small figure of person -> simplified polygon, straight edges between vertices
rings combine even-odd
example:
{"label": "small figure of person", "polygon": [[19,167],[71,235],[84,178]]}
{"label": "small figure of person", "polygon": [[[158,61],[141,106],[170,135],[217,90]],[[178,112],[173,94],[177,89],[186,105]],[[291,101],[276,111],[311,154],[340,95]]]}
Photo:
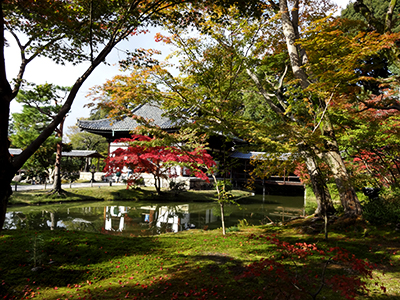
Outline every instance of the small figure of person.
{"label": "small figure of person", "polygon": [[132,169],[129,167],[128,166],[127,176],[128,180],[133,173]]}
{"label": "small figure of person", "polygon": [[120,170],[119,169],[118,167],[116,174],[116,182],[118,183],[120,180],[120,178],[122,174]]}

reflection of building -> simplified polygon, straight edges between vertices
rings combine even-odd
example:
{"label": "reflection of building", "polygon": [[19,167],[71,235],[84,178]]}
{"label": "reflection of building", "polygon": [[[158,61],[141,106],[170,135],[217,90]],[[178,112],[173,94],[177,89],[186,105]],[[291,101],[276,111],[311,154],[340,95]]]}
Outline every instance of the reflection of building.
{"label": "reflection of building", "polygon": [[148,222],[149,224],[154,225],[158,228],[163,229],[168,232],[176,232],[195,227],[190,222],[189,204],[186,205],[179,205],[172,207],[162,206],[158,208],[150,206],[148,207],[142,207],[140,208],[146,211],[150,211],[143,213],[144,217],[144,222]]}
{"label": "reflection of building", "polygon": [[106,206],[104,209],[104,214],[105,224],[104,229],[108,231],[118,231],[122,232],[125,228],[125,216],[128,212],[129,207],[119,206]]}
{"label": "reflection of building", "polygon": [[[129,232],[142,235],[155,234],[166,232],[177,232],[194,228],[202,228],[205,226],[218,221],[218,217],[213,214],[212,209],[203,210],[191,214],[189,211],[189,203],[184,205],[162,206],[145,206],[138,208],[134,208],[119,206],[108,206],[104,208],[104,231],[110,233],[124,232]],[[131,217],[129,215],[131,211]]]}

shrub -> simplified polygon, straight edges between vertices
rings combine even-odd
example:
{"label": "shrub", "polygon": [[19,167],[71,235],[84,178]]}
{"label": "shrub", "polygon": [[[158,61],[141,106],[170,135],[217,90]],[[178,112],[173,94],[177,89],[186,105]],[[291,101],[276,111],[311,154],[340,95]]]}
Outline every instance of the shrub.
{"label": "shrub", "polygon": [[373,224],[400,223],[400,202],[398,199],[386,200],[381,197],[377,197],[377,198],[365,200],[363,203],[363,218]]}
{"label": "shrub", "polygon": [[186,191],[186,183],[182,181],[181,182],[171,181],[169,183],[169,187],[171,191],[176,192],[174,193],[179,194],[181,192]]}

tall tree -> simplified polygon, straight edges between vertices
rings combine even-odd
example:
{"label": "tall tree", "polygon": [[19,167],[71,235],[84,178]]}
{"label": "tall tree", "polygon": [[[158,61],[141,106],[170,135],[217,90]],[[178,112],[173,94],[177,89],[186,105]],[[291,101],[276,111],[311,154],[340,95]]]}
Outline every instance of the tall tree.
{"label": "tall tree", "polygon": [[[313,111],[311,114],[319,115],[324,119],[321,128],[324,141],[324,147],[319,149],[310,145],[308,145],[317,156],[322,156],[329,165],[337,186],[342,205],[344,209],[345,213],[358,215],[362,213],[361,206],[354,190],[349,180],[349,176],[342,158],[340,154],[334,130],[328,114],[320,115],[326,110],[329,98],[321,98],[321,95],[310,96],[308,100]],[[313,81],[313,77],[307,74],[303,66],[307,59],[307,53],[298,45],[300,28],[299,17],[299,7],[300,3],[296,0],[290,13],[287,0],[279,0],[279,12],[281,16],[282,30],[285,38],[287,51],[290,58],[290,65],[295,78],[298,80],[301,92],[306,92]]]}
{"label": "tall tree", "polygon": [[[393,109],[400,110],[400,103],[397,97],[393,96],[389,97],[386,96],[378,99],[374,96],[385,95],[388,88],[395,89],[398,84],[398,80],[400,64],[400,48],[397,43],[395,46],[389,47],[380,51],[366,60],[363,67],[359,68],[358,72],[364,76],[372,77],[375,79],[359,82],[367,92],[357,99],[361,106],[361,110],[365,107],[370,108],[386,110],[391,110]],[[353,3],[349,3],[346,8],[342,12],[342,18],[357,21],[365,27],[361,29],[360,26],[349,30],[354,31],[374,32],[383,35],[394,34],[400,32],[400,20],[399,16],[400,10],[400,3],[396,0],[384,0],[380,1],[372,0],[358,0]]]}
{"label": "tall tree", "polygon": [[[199,129],[209,133],[223,132],[228,136],[241,136],[252,142],[256,141],[265,149],[276,153],[299,152],[297,144],[304,142],[304,122],[297,123],[294,115],[306,109],[297,109],[297,111],[286,111],[290,105],[285,99],[283,81],[287,77],[294,79],[292,73],[288,74],[286,64],[289,56],[283,51],[283,36],[277,28],[276,22],[271,22],[269,16],[258,20],[238,18],[232,8],[229,21],[222,24],[213,22],[212,17],[206,19],[204,23],[197,23],[199,30],[198,36],[188,36],[182,31],[171,25],[168,29],[174,34],[170,37],[159,36],[159,40],[173,45],[177,48],[176,55],[179,56],[181,76],[175,77],[159,64],[139,66],[133,60],[133,73],[129,76],[118,76],[103,85],[103,105],[107,103],[112,108],[111,113],[117,114],[122,110],[130,110],[132,106],[149,99],[167,109],[175,122],[184,122],[186,126]],[[333,208],[323,177],[319,172],[312,149],[303,145],[301,151],[306,156],[316,194],[320,203],[318,213],[322,213],[327,209]],[[257,76],[251,71],[249,66],[256,66],[265,76],[268,86],[262,85]],[[294,103],[295,99],[288,99]]]}
{"label": "tall tree", "polygon": [[[144,0],[136,1],[131,0],[113,1],[95,1],[91,0],[61,1],[27,1],[21,0],[13,1],[5,0],[0,2],[1,19],[0,50],[0,155],[0,229],[4,221],[8,200],[12,192],[10,185],[12,177],[25,162],[53,132],[62,121],[70,109],[79,89],[99,64],[101,64],[116,45],[130,36],[144,32],[148,26],[154,26],[162,24],[166,19],[173,20],[180,26],[186,25],[199,16],[184,6],[190,4],[194,7],[198,5],[219,5],[228,6],[237,2],[244,9],[252,9],[257,6],[258,0],[244,4],[239,1],[198,1],[162,0],[157,2]],[[56,64],[89,62],[88,66],[84,73],[78,75],[64,104],[55,118],[41,133],[17,158],[11,161],[9,152],[8,127],[10,104],[17,94],[22,84],[26,67],[36,58],[41,56],[50,57]],[[21,56],[21,65],[13,87],[7,79],[5,65],[4,48],[7,44],[4,35],[4,31],[9,31],[18,44]]]}
{"label": "tall tree", "polygon": [[[174,77],[158,64],[142,66],[133,61],[135,68],[131,76],[119,76],[103,86],[114,108],[129,110],[130,105],[149,100],[157,101],[179,119],[188,121],[188,126],[200,127],[207,131],[218,131],[240,136],[245,132],[248,140],[261,139],[272,148],[295,152],[304,157],[316,193],[324,207],[331,204],[325,181],[318,165],[320,161],[326,162],[336,183],[345,213],[351,215],[359,215],[362,211],[342,156],[335,129],[337,118],[333,105],[343,100],[343,94],[356,98],[362,95],[359,83],[366,83],[374,77],[365,63],[385,49],[394,47],[397,35],[365,31],[361,25],[326,16],[331,6],[328,1],[309,3],[301,6],[299,1],[293,1],[290,8],[287,0],[281,0],[278,4],[271,1],[264,20],[235,19],[235,13],[230,14],[229,22],[217,24],[210,18],[205,17],[202,23],[196,23],[203,36],[190,37],[171,26],[172,37],[159,37],[159,39],[177,45],[180,58],[182,76]],[[244,99],[246,94],[256,94],[253,100],[262,99],[257,109],[264,112],[262,119],[269,122],[260,122],[244,117],[250,103]],[[164,84],[164,88],[159,90],[159,84]]]}
{"label": "tall tree", "polygon": [[[11,143],[16,147],[24,149],[33,141],[37,138],[43,129],[51,122],[53,117],[57,114],[61,107],[63,99],[68,91],[68,88],[55,86],[47,83],[42,85],[29,84],[29,87],[20,91],[17,97],[17,101],[23,104],[23,108],[22,112],[13,114],[15,133],[10,136]],[[35,154],[28,159],[24,165],[30,172],[31,175],[47,175],[43,177],[48,177],[48,170],[50,166],[54,161],[53,157],[57,147],[62,143],[61,137],[52,136],[46,140]]]}
{"label": "tall tree", "polygon": [[[21,112],[13,114],[15,133],[10,136],[10,141],[13,147],[23,149],[33,141],[38,136],[42,129],[50,120],[44,115],[34,109],[34,108],[24,105]],[[50,136],[41,146],[25,163],[22,167],[29,172],[29,177],[36,176],[49,177],[48,169],[54,165],[54,154],[56,150],[56,146],[58,139],[54,136]]]}

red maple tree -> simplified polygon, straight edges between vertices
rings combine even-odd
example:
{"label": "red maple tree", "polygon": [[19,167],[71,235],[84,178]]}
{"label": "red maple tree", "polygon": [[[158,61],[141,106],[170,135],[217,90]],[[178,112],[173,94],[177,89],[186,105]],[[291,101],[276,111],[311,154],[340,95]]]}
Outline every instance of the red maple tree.
{"label": "red maple tree", "polygon": [[174,167],[179,166],[189,169],[191,174],[208,182],[210,182],[206,172],[217,164],[204,148],[198,148],[192,151],[186,151],[179,147],[175,146],[160,146],[155,143],[155,138],[151,138],[143,135],[132,135],[132,138],[122,138],[115,141],[115,142],[128,144],[128,148],[119,148],[113,152],[106,160],[105,172],[109,175],[126,167],[132,169],[132,175],[127,178],[127,188],[137,183],[137,181],[143,173],[153,174],[154,179],[154,183],[157,193],[161,194],[161,179],[175,177],[178,175],[173,170]]}

